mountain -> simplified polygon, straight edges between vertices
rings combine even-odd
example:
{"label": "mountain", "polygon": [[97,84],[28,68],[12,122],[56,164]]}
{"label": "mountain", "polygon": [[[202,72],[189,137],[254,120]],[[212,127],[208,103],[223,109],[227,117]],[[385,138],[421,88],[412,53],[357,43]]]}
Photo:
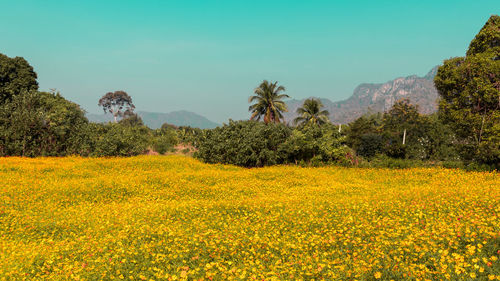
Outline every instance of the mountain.
{"label": "mountain", "polygon": [[[202,116],[192,112],[186,111],[176,111],[168,113],[158,113],[142,111],[138,111],[137,113],[142,119],[145,125],[153,129],[160,128],[163,123],[167,123],[172,124],[178,126],[188,126],[200,128],[204,129],[209,128],[214,128],[220,125],[214,122],[213,122]],[[91,122],[104,123],[112,121],[113,119],[111,114],[87,114],[87,117]]]}
{"label": "mountain", "polygon": [[[438,94],[433,81],[435,74],[436,76],[438,66],[436,66],[423,77],[419,77],[415,75],[399,78],[380,84],[371,84],[367,83],[359,85],[354,91],[352,96],[345,100],[334,102],[328,99],[320,98],[324,106],[330,113],[329,117],[332,122],[338,124],[338,123],[345,124],[353,121],[364,114],[370,112],[384,112],[391,108],[394,103],[399,100],[405,98],[409,98],[412,104],[417,104],[421,113],[425,114],[429,114],[437,111],[437,102]],[[304,100],[292,100],[287,102],[288,110],[284,115],[286,122],[290,122],[297,116],[296,111],[303,103]]]}

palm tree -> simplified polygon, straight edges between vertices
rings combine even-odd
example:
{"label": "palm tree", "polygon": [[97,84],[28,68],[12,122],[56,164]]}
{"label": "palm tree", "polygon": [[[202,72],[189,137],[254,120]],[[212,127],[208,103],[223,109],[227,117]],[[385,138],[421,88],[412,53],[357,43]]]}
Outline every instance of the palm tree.
{"label": "palm tree", "polygon": [[279,123],[283,118],[282,112],[287,112],[287,105],[281,99],[285,98],[289,98],[289,96],[280,92],[286,91],[284,86],[278,86],[278,82],[271,83],[265,80],[254,90],[255,95],[251,96],[249,99],[249,103],[256,102],[249,107],[252,114],[250,120],[260,120],[261,116],[266,124],[272,122]]}
{"label": "palm tree", "polygon": [[310,98],[305,100],[302,106],[295,111],[300,115],[294,119],[294,123],[296,124],[300,123],[305,124],[321,125],[330,121],[328,116],[329,112],[326,110],[320,110],[324,106],[319,99]]}

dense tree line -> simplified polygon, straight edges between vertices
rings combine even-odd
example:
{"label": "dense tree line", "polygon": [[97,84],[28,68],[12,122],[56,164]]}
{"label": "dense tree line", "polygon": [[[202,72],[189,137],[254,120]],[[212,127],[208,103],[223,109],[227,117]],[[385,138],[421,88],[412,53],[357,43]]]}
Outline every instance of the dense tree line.
{"label": "dense tree line", "polygon": [[141,154],[152,150],[162,154],[173,150],[174,146],[181,143],[196,150],[195,157],[209,163],[224,163],[250,167],[280,164],[319,165],[331,163],[346,165],[376,165],[402,167],[419,163],[439,163],[454,166],[500,169],[500,17],[492,16],[471,43],[465,57],[448,59],[438,70],[435,81],[440,97],[438,114],[421,115],[417,106],[410,104],[409,100],[398,100],[388,112],[364,115],[353,122],[340,127],[331,123],[328,118],[329,112],[323,109],[320,101],[313,98],[307,99],[297,111],[298,118],[289,123],[284,123],[283,112],[287,111],[285,87],[275,82],[264,80],[255,90],[249,101],[250,121],[230,121],[217,129],[208,130],[164,124],[160,129],[152,130],[145,126],[140,118],[134,111],[135,107],[130,96],[124,91],[109,92],[99,100],[98,105],[113,116],[114,123],[98,124],[89,122],[80,106],[63,98],[60,93],[38,92],[37,75],[27,61],[20,57],[12,58],[0,54],[0,156],[58,156],[71,155],[94,156],[129,156]]}
{"label": "dense tree line", "polygon": [[133,112],[133,106],[131,98],[124,91],[119,91],[107,94],[99,101],[99,105],[113,114],[115,123],[102,124],[90,123],[85,116],[85,112],[76,104],[67,100],[59,93],[39,92],[36,74],[26,60],[19,58],[10,58],[0,54],[0,156],[25,156],[29,157],[78,155],[85,156],[131,156],[141,154],[152,148],[163,153],[172,150],[178,141],[175,133],[169,128],[151,130],[145,126],[139,116]]}
{"label": "dense tree line", "polygon": [[[294,120],[298,127],[292,128],[282,125],[275,125],[274,131],[283,133],[273,137],[268,131],[268,127],[247,122],[239,123],[232,122],[207,134],[204,141],[200,141],[200,158],[208,162],[231,163],[246,166],[296,162],[321,163],[335,162],[342,163],[378,162],[381,158],[383,163],[415,163],[415,161],[455,163],[451,165],[500,169],[500,16],[493,15],[488,21],[471,43],[465,57],[453,58],[445,61],[443,66],[439,67],[435,80],[435,84],[440,96],[438,113],[426,116],[419,113],[418,108],[405,100],[397,101],[388,112],[363,116],[348,125],[345,131],[324,145],[319,144],[325,135],[333,136],[336,130],[330,125],[326,126],[328,112],[321,110],[321,102],[309,98],[297,112],[299,117]],[[285,88],[274,82],[265,81],[255,89],[255,95],[248,100],[255,103],[248,108],[252,112],[251,119],[259,120],[262,116],[265,123],[281,123],[283,111],[288,110],[282,99],[289,96],[284,94]],[[335,157],[326,156],[317,149],[333,148]],[[271,137],[275,138],[277,145],[272,145]],[[315,147],[311,151],[305,148]],[[231,154],[239,153],[238,157]]]}
{"label": "dense tree line", "polygon": [[134,114],[115,123],[102,124],[98,123],[90,123],[85,116],[84,111],[76,104],[66,100],[58,93],[49,93],[32,91],[15,95],[10,101],[0,105],[0,156],[26,156],[30,157],[43,156],[63,156],[70,155],[93,156],[131,156],[141,154],[152,148],[163,153],[172,150],[177,143],[176,134],[165,129],[152,130],[142,124],[142,120]]}

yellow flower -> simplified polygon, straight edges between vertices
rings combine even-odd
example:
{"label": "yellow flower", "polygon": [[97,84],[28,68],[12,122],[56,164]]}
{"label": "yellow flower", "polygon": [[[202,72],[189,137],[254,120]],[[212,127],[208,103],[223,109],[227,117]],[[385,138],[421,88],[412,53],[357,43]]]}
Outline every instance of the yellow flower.
{"label": "yellow flower", "polygon": [[[491,206],[498,205],[500,178],[497,173],[483,173],[435,168],[415,168],[402,170],[330,167],[308,168],[284,166],[247,169],[226,165],[208,165],[191,158],[175,156],[141,156],[126,158],[0,158],[0,247],[2,254],[0,261],[0,280],[55,280],[76,278],[98,280],[120,279],[203,280],[233,280],[254,278],[260,280],[295,280],[300,278],[321,280],[362,279],[369,271],[378,281],[388,276],[370,270],[385,267],[401,274],[405,279],[424,280],[432,273],[438,279],[452,279],[454,270],[465,279],[481,272],[489,272],[498,262],[496,255],[486,257],[477,241],[474,247],[471,240],[485,241],[497,234],[491,230],[500,229],[500,221],[491,219]],[[470,244],[464,254],[460,247],[465,240]],[[425,266],[420,262],[426,253],[430,255]],[[489,275],[487,279],[496,280],[497,275]]]}

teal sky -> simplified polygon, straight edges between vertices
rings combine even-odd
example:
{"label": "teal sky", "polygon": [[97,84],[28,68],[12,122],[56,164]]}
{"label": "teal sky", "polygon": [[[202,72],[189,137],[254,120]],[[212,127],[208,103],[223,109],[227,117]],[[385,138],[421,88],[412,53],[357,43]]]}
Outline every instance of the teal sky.
{"label": "teal sky", "polygon": [[464,55],[469,43],[491,15],[500,13],[499,0],[453,1],[292,1],[237,1],[196,1],[192,0],[166,1],[50,1],[0,0],[0,52],[12,57],[21,56],[27,59],[38,74],[41,90],[56,88],[67,98],[80,104],[87,111],[93,113],[103,112],[97,107],[98,99],[108,91],[125,90],[131,95],[138,110],[161,112],[188,110],[196,112],[218,122],[234,119],[248,118],[248,98],[254,89],[263,79],[277,80],[287,88],[287,93],[294,98],[317,96],[338,100],[348,98],[358,84],[365,82],[384,82],[394,78],[413,74],[424,75],[433,67],[449,57]]}

